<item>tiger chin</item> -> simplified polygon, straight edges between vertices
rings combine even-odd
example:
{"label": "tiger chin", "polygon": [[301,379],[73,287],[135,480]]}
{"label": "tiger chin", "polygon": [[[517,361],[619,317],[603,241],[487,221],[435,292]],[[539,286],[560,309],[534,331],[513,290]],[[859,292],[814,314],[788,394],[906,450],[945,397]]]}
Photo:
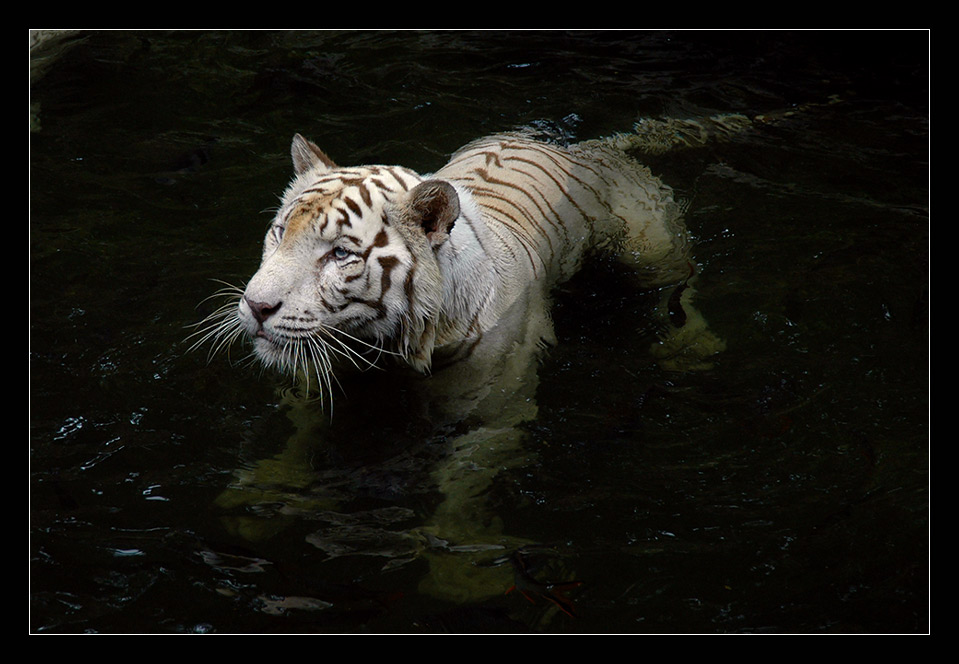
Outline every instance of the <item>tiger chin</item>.
{"label": "tiger chin", "polygon": [[[292,140],[291,153],[295,175],[265,237],[260,267],[247,284],[236,306],[217,311],[202,341],[213,339],[215,347],[228,346],[241,336],[250,339],[262,364],[317,381],[322,392],[330,394],[335,373],[343,366],[370,367],[393,361],[425,374],[438,364],[502,353],[532,319],[549,321],[549,291],[576,272],[586,255],[595,249],[611,249],[650,286],[686,283],[690,275],[689,238],[671,189],[625,152],[643,145],[641,135],[623,135],[564,146],[538,141],[520,132],[482,138],[462,148],[437,172],[426,177],[399,166],[338,167],[317,145],[298,134]],[[701,368],[724,346],[689,303],[686,292],[686,331],[674,326],[652,350],[666,369]],[[544,339],[552,338],[551,328],[536,332]]]}

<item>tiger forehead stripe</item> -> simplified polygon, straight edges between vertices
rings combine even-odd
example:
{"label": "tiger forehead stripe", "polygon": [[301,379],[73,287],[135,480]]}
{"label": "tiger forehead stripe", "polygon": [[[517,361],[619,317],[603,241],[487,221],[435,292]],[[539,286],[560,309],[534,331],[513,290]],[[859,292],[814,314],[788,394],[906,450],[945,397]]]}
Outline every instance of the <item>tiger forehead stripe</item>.
{"label": "tiger forehead stripe", "polygon": [[360,205],[349,196],[343,196],[343,202],[350,210],[354,214],[358,216],[362,216],[363,211]]}
{"label": "tiger forehead stripe", "polygon": [[366,166],[340,170],[334,173],[330,173],[318,179],[307,192],[321,192],[335,194],[356,215],[363,215],[362,206],[373,209],[377,193],[388,200],[396,194],[408,191],[420,178],[403,167]]}
{"label": "tiger forehead stripe", "polygon": [[310,226],[313,221],[320,216],[335,198],[335,194],[314,192],[308,195],[301,195],[294,206],[287,213],[285,221],[285,235],[291,236]]}
{"label": "tiger forehead stripe", "polygon": [[371,182],[369,178],[354,175],[350,177],[340,177],[334,181],[327,178],[321,178],[299,196],[287,214],[285,222],[286,233],[295,234],[317,221],[321,233],[329,227],[340,228],[352,226],[350,214],[360,218],[369,210],[373,208],[373,196],[369,186],[380,188],[376,182]]}

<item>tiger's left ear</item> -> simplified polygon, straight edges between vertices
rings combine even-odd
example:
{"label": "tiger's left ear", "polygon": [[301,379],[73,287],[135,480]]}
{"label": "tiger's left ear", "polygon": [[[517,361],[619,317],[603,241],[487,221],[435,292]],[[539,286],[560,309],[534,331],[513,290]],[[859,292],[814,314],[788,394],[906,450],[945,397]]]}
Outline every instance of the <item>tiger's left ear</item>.
{"label": "tiger's left ear", "polygon": [[294,171],[297,176],[309,170],[320,163],[328,169],[334,169],[337,165],[315,144],[298,133],[293,138],[291,148],[291,155],[294,167]]}
{"label": "tiger's left ear", "polygon": [[417,185],[410,191],[407,201],[409,220],[423,229],[432,248],[436,249],[446,241],[456,220],[460,215],[459,195],[450,183],[440,180],[426,180]]}

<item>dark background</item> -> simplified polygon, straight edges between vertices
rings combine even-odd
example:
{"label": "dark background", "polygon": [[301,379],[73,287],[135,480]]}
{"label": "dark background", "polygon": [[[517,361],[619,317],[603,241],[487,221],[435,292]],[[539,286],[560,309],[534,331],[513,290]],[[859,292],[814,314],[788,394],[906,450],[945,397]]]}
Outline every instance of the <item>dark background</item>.
{"label": "dark background", "polygon": [[[32,52],[30,160],[30,630],[34,632],[314,632],[529,631],[598,633],[837,632],[911,633],[928,631],[929,310],[929,35],[925,31],[575,32],[103,32],[79,33]],[[633,290],[612,265],[595,264],[559,292],[555,314],[560,343],[540,368],[539,416],[526,426],[527,461],[501,474],[486,499],[509,532],[538,543],[541,556],[583,585],[571,592],[578,619],[500,592],[485,601],[450,603],[420,593],[421,563],[398,554],[332,556],[311,543],[331,525],[306,512],[251,514],[276,532],[252,542],[228,527],[216,498],[239,470],[277,453],[291,434],[281,379],[227,358],[187,352],[189,327],[209,311],[199,304],[224,281],[241,284],[257,268],[260,241],[291,170],[287,149],[295,131],[311,137],[339,163],[399,163],[421,171],[437,170],[454,149],[481,135],[534,123],[578,140],[629,130],[638,117],[780,114],[791,109],[797,114],[724,143],[650,159],[651,168],[689,202],[687,222],[697,241],[699,306],[729,347],[711,372],[663,374],[648,356],[650,312],[659,298]],[[382,460],[358,467],[347,418],[305,495],[336,486],[341,512],[359,518],[393,508],[416,515],[436,497],[419,473]],[[387,529],[393,536],[416,524],[400,522]],[[375,448],[374,434],[355,434]]]}

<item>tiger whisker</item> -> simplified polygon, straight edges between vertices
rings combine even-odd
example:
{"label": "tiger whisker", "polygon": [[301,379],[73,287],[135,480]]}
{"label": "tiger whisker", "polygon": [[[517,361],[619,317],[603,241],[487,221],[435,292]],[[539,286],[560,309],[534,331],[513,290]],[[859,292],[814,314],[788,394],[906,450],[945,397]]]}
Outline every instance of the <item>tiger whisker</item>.
{"label": "tiger whisker", "polygon": [[332,369],[331,362],[325,345],[311,337],[306,345],[310,353],[320,387],[321,394],[326,394],[330,405],[330,414],[332,414],[333,401],[332,396],[333,391],[331,382],[336,381],[339,387],[339,383]]}
{"label": "tiger whisker", "polygon": [[350,340],[365,346],[382,354],[390,354],[398,357],[402,357],[402,353],[391,351],[379,345],[366,341],[337,328],[330,327],[325,329],[344,335]]}
{"label": "tiger whisker", "polygon": [[[327,341],[322,341],[328,350],[346,359],[358,370],[362,370],[379,368],[376,364],[375,360],[372,361],[355,349],[351,347],[343,341],[331,335],[327,334],[329,341],[335,342],[340,348],[335,347]],[[360,360],[367,366],[363,367],[356,360]],[[375,346],[370,346],[371,349],[378,350]]]}
{"label": "tiger whisker", "polygon": [[225,284],[225,287],[204,299],[203,302],[219,297],[228,298],[226,302],[217,308],[200,321],[187,327],[195,327],[195,331],[186,337],[185,341],[194,340],[187,352],[192,352],[212,341],[208,356],[208,360],[220,352],[231,347],[243,333],[236,311],[237,302],[242,295],[242,289],[226,282],[219,282]]}

